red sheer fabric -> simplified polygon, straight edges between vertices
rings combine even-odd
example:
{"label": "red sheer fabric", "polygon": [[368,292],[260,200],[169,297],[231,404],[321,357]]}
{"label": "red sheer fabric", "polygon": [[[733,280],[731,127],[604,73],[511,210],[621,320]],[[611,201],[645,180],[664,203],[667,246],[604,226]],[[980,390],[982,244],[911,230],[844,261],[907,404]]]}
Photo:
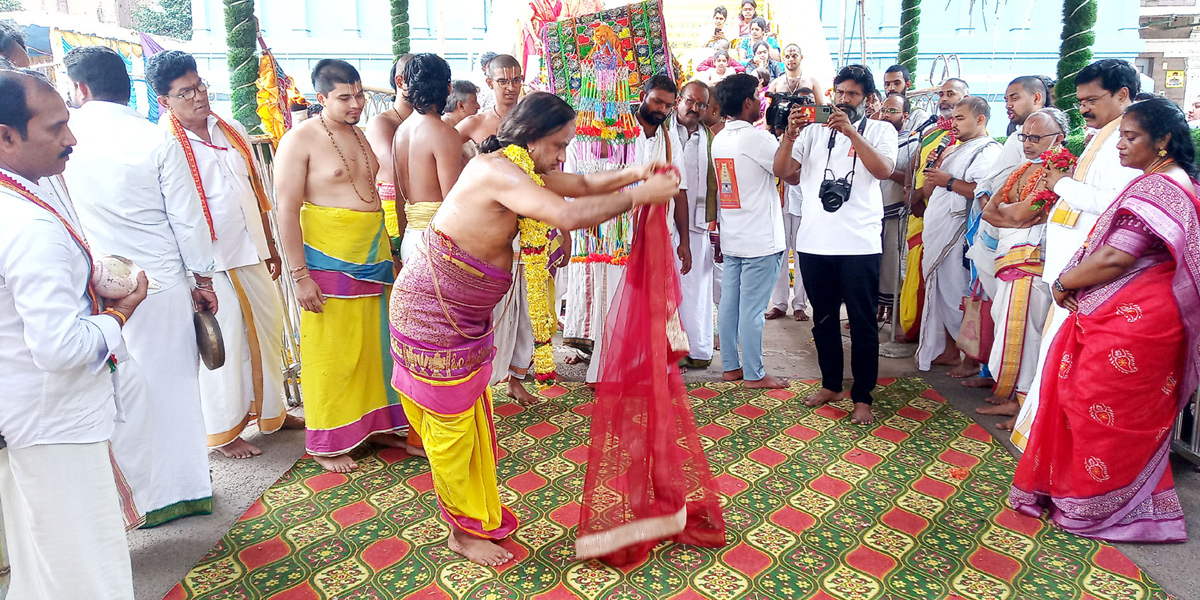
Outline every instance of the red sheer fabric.
{"label": "red sheer fabric", "polygon": [[615,566],[640,562],[661,539],[708,547],[725,546],[725,526],[711,472],[699,440],[690,401],[676,363],[687,353],[673,348],[667,336],[672,320],[676,329],[681,292],[663,205],[640,209],[624,281],[609,311],[600,381],[596,391],[592,419],[591,444],[576,549],[577,558],[599,558]]}

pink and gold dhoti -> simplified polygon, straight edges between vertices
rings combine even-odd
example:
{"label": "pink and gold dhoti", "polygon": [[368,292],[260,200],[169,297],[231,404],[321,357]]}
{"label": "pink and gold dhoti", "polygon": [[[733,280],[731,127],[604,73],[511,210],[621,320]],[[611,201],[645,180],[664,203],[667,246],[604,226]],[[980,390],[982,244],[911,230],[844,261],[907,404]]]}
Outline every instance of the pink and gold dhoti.
{"label": "pink and gold dhoti", "polygon": [[490,379],[495,351],[492,329],[493,310],[512,284],[512,275],[464,252],[448,237],[430,226],[424,233],[425,241],[406,263],[396,283],[390,302],[391,349],[395,364],[392,378],[412,427],[422,438],[431,468],[436,496],[446,519],[456,527],[481,538],[500,539],[512,533],[518,525],[514,513],[500,502],[496,477],[497,443],[493,421]]}

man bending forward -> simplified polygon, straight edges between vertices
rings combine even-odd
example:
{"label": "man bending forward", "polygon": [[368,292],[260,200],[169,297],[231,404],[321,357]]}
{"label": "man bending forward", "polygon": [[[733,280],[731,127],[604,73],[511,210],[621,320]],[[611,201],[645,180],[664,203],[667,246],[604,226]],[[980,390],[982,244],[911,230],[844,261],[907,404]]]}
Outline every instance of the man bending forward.
{"label": "man bending forward", "polygon": [[[641,204],[664,204],[678,192],[678,178],[653,172],[664,165],[654,164],[585,176],[563,174],[557,170],[575,131],[575,111],[553,94],[537,93],[529,95],[505,118],[496,137],[487,139],[481,149],[485,154],[467,165],[397,280],[390,304],[392,351],[395,362],[392,383],[399,392],[408,419],[424,441],[439,504],[451,527],[448,548],[479,564],[497,566],[512,559],[512,554],[493,543],[516,530],[516,516],[500,502],[496,478],[496,461],[489,382],[494,354],[492,313],[512,283],[512,244],[516,235],[518,214],[567,230],[591,227]],[[640,181],[638,188],[618,194],[612,192]],[[562,197],[576,197],[570,205]]]}

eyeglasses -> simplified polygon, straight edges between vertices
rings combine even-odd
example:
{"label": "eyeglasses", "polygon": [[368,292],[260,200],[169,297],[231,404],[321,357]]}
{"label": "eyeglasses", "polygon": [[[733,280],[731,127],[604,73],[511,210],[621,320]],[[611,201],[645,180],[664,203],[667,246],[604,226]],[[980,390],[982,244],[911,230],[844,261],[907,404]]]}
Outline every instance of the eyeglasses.
{"label": "eyeglasses", "polygon": [[1078,102],[1073,106],[1078,110],[1082,111],[1086,108],[1094,107],[1101,98],[1112,94],[1106,91],[1105,93],[1095,97],[1085,98],[1078,98]]}
{"label": "eyeglasses", "polygon": [[903,114],[903,110],[894,108],[884,108],[879,112],[890,115],[896,115]]}
{"label": "eyeglasses", "polygon": [[697,102],[690,98],[684,98],[684,103],[689,106],[693,107],[700,111],[704,111],[708,109],[709,104],[702,102]]}
{"label": "eyeglasses", "polygon": [[187,88],[176,94],[169,94],[166,96],[187,101],[192,101],[196,100],[199,94],[205,94],[207,97],[208,89],[208,84],[206,80],[202,80],[199,84],[193,87]]}
{"label": "eyeglasses", "polygon": [[1062,134],[1060,131],[1055,133],[1047,134],[1030,134],[1018,133],[1017,136],[1018,140],[1023,143],[1027,141],[1030,141],[1035,144],[1040,143],[1041,140],[1046,138],[1055,137]]}

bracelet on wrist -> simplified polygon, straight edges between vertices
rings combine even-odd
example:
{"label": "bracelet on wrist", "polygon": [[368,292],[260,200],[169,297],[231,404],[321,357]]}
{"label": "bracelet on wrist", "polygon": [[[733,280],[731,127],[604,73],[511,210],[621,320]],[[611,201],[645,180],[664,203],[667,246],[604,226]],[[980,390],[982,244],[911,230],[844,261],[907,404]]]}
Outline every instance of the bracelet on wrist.
{"label": "bracelet on wrist", "polygon": [[302,271],[307,272],[308,270],[307,265],[303,265],[299,266],[290,268],[290,273],[295,274]]}
{"label": "bracelet on wrist", "polygon": [[117,319],[120,327],[124,327],[127,322],[128,318],[125,314],[114,308],[109,307],[105,309],[101,314],[106,314],[111,315]]}
{"label": "bracelet on wrist", "polygon": [[304,274],[299,276],[300,277],[293,276],[293,283],[297,283],[302,280],[307,278],[311,278],[311,274],[307,273]]}

